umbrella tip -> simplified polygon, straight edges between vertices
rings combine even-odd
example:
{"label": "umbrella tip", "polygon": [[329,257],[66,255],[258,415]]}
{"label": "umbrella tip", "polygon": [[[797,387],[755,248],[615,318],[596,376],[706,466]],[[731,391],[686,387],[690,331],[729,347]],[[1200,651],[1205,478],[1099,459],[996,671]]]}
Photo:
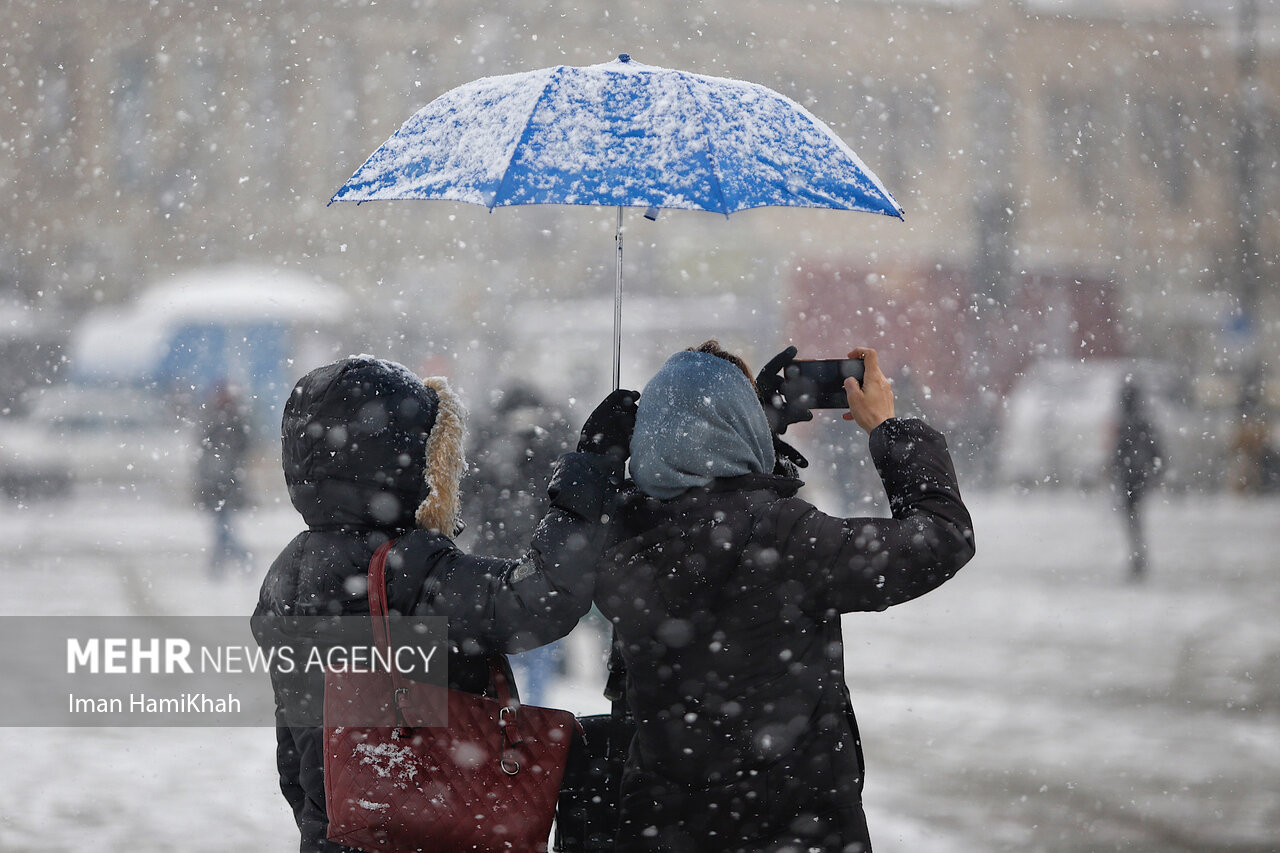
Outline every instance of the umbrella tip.
{"label": "umbrella tip", "polygon": [[629,54],[623,53],[618,55],[618,61],[625,63],[630,62],[631,58]]}

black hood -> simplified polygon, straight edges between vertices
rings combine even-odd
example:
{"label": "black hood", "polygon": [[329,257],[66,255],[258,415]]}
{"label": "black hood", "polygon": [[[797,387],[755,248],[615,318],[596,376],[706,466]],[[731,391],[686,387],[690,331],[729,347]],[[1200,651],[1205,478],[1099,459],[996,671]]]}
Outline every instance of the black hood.
{"label": "black hood", "polygon": [[413,528],[415,511],[426,495],[426,444],[439,412],[439,395],[403,366],[368,356],[355,356],[318,368],[298,381],[285,407],[282,422],[282,465],[292,503],[311,528],[353,527],[403,531]]}

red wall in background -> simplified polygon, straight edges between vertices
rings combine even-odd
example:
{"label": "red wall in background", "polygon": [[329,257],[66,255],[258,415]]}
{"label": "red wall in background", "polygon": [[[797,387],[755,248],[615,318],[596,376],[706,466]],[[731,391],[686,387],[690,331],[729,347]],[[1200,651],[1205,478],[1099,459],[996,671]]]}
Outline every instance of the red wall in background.
{"label": "red wall in background", "polygon": [[932,415],[961,420],[986,419],[1020,372],[1035,359],[1045,357],[1091,358],[1123,354],[1113,282],[1099,278],[1058,273],[1026,274],[1003,306],[993,305],[973,293],[966,271],[941,265],[878,268],[803,264],[792,280],[787,329],[802,358],[839,357],[858,343],[876,348],[886,374],[905,385]]}

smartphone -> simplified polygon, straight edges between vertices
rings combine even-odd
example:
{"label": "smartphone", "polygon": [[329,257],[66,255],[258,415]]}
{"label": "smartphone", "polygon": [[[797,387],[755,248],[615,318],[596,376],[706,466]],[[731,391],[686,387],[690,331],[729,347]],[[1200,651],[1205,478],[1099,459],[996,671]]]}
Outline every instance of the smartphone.
{"label": "smartphone", "polygon": [[864,363],[862,359],[832,359],[828,360],[795,360],[783,370],[783,393],[787,400],[811,409],[834,408],[848,408],[847,397],[843,387],[845,379],[853,376],[861,386],[864,373]]}

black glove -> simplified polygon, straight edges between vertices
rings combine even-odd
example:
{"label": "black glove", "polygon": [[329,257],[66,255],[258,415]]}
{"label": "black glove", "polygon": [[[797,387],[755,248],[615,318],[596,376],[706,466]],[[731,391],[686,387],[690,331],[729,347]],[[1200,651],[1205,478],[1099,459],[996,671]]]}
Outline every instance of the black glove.
{"label": "black glove", "polygon": [[794,470],[788,470],[787,465],[790,464],[793,468],[808,468],[808,461],[798,450],[775,434],[773,438],[773,445],[775,453],[775,473],[791,476],[795,475]]}
{"label": "black glove", "polygon": [[639,392],[617,388],[607,396],[588,417],[583,427],[577,450],[582,452],[608,455],[618,460],[625,460],[630,454],[630,444],[635,425]]}
{"label": "black glove", "polygon": [[780,438],[791,424],[812,420],[813,414],[807,407],[788,402],[784,397],[782,371],[793,362],[797,351],[796,346],[789,346],[770,360],[761,370],[756,378],[757,391],[773,434],[773,445],[777,462],[774,472],[794,477],[796,468],[806,468],[809,462],[798,450]]}
{"label": "black glove", "polygon": [[[797,351],[796,346],[790,346],[773,357],[761,370],[756,378],[757,392],[769,422],[770,428],[775,436],[784,434],[791,424],[812,420],[813,414],[807,407],[787,401],[784,396],[782,371],[794,361]],[[790,452],[800,456],[794,449],[784,444]]]}

